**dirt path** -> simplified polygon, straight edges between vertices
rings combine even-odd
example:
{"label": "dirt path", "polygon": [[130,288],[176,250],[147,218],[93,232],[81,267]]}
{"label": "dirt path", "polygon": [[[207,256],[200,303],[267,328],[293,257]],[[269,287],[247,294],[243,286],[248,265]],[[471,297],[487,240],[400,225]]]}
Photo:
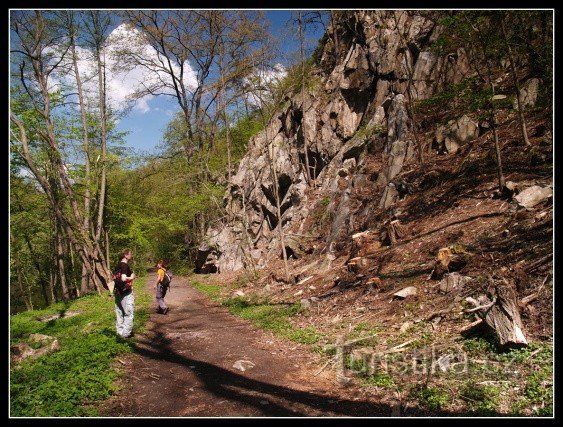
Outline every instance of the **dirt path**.
{"label": "dirt path", "polygon": [[[136,349],[133,355],[123,359],[125,374],[120,392],[109,400],[102,411],[103,416],[161,417],[165,416],[178,417],[334,416],[390,416],[392,411],[389,406],[366,401],[345,391],[330,374],[315,375],[320,369],[320,359],[303,346],[277,339],[271,333],[256,328],[247,321],[231,315],[225,308],[210,300],[190,286],[185,277],[175,277],[173,285],[166,299],[171,311],[166,316],[155,313],[156,302],[153,302],[153,311],[145,333],[136,337]],[[234,362],[242,359],[252,361],[256,366],[243,372],[233,367]],[[156,274],[150,274],[146,282],[151,294]]]}

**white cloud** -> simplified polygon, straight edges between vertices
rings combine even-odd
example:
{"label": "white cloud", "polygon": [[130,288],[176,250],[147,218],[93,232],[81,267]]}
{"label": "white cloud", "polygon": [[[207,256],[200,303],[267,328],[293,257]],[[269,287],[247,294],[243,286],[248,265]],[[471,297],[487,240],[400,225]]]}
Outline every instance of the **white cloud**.
{"label": "white cloud", "polygon": [[249,93],[246,95],[250,105],[257,106],[261,104],[261,99],[268,99],[271,95],[270,91],[271,85],[276,83],[283,79],[287,75],[287,71],[283,65],[278,62],[272,69],[268,70],[258,69],[253,72],[250,77],[245,78],[245,83],[249,88]]}
{"label": "white cloud", "polygon": [[[121,62],[122,58],[119,53],[121,47],[126,46],[133,49],[148,63],[159,63],[160,59],[157,51],[149,45],[143,42],[140,31],[121,24],[113,30],[107,39],[105,48],[101,55],[106,64],[107,105],[116,110],[124,108],[129,102],[133,102],[133,108],[145,114],[151,110],[149,103],[156,96],[148,94],[136,99],[132,98],[133,94],[144,84],[149,86],[153,83],[157,83],[159,79],[171,83],[170,77],[162,71],[156,73],[142,66],[127,67]],[[77,47],[78,67],[86,96],[96,100],[98,91],[97,66],[93,53],[87,49]],[[184,66],[184,83],[188,90],[195,88],[196,82],[196,75],[187,60]],[[56,77],[50,82],[52,86],[58,87],[63,83],[75,87],[74,72],[62,76]],[[68,55],[66,65],[70,66],[72,57]],[[174,71],[179,74],[179,66],[173,66]],[[162,91],[173,95],[172,90]]]}

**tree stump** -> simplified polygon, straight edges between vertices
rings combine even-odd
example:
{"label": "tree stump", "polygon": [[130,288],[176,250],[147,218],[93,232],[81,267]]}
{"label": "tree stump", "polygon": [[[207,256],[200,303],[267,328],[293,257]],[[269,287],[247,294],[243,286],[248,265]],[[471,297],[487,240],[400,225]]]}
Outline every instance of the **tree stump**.
{"label": "tree stump", "polygon": [[[514,285],[503,279],[503,284],[495,286],[495,291],[492,300],[484,296],[480,297],[478,303],[479,305],[467,311],[476,313],[479,317],[485,321],[488,326],[494,330],[499,340],[500,345],[504,347],[520,347],[528,345],[527,341],[523,332],[518,302]],[[475,304],[475,300],[470,300]]]}
{"label": "tree stump", "polygon": [[384,231],[382,240],[383,244],[390,245],[395,245],[398,240],[404,237],[404,231],[401,224],[400,225],[400,220],[396,219],[387,223]]}
{"label": "tree stump", "polygon": [[443,248],[439,249],[436,261],[433,269],[429,277],[430,279],[435,280],[441,280],[447,272],[448,273],[455,272],[461,270],[467,263],[466,259],[462,255],[455,253],[448,247]]}

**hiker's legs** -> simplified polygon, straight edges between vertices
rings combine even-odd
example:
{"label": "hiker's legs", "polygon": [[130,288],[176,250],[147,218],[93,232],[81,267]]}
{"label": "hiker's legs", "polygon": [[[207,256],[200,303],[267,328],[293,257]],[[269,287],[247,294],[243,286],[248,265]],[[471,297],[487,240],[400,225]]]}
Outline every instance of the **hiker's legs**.
{"label": "hiker's legs", "polygon": [[133,328],[134,312],[134,299],[133,292],[132,292],[122,298],[122,305],[124,312],[124,318],[123,323],[122,336],[126,338],[130,336]]}
{"label": "hiker's legs", "polygon": [[122,301],[123,300],[121,296],[116,295],[115,298],[115,302],[116,324],[116,331],[118,335],[122,336],[123,334],[124,321],[125,313],[123,308]]}
{"label": "hiker's legs", "polygon": [[164,297],[165,291],[163,292],[162,286],[161,284],[157,284],[156,297],[157,302],[159,306],[159,310],[162,312],[166,311],[167,306],[164,301]]}

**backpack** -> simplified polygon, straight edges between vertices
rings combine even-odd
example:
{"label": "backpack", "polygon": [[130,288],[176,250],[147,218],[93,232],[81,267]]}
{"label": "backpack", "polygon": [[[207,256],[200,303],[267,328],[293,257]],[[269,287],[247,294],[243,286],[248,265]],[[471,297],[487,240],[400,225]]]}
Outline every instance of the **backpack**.
{"label": "backpack", "polygon": [[161,281],[161,286],[165,289],[169,287],[172,279],[172,272],[169,270],[165,270],[164,276],[162,282]]}
{"label": "backpack", "polygon": [[128,283],[121,280],[122,273],[120,267],[118,266],[114,271],[112,276],[113,286],[113,294],[116,295],[120,295],[127,291],[130,287]]}

